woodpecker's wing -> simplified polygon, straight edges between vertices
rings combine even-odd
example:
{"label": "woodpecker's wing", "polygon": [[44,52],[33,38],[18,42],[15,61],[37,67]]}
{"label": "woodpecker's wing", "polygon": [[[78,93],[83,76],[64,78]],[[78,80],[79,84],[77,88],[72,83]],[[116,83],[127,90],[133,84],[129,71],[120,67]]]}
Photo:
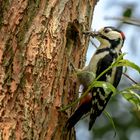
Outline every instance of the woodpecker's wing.
{"label": "woodpecker's wing", "polygon": [[97,117],[101,115],[102,112],[106,106],[112,94],[112,92],[110,92],[106,97],[104,89],[99,87],[100,88],[94,88],[93,95],[92,103],[92,107],[90,116],[89,129],[90,131]]}
{"label": "woodpecker's wing", "polygon": [[[105,93],[104,89],[100,87],[97,87],[92,89],[92,97],[93,95],[92,104],[92,108],[90,118],[89,126],[89,130],[91,129],[97,117],[100,116],[100,115],[106,106],[112,94],[112,92],[108,93]],[[107,72],[102,76],[99,79],[99,81],[104,81],[111,82],[111,78],[113,80],[112,83],[116,88],[120,80],[122,73],[122,67],[116,67],[112,69]],[[100,75],[104,70],[108,68],[117,57],[117,54],[114,54],[110,52],[101,59],[99,61],[97,64],[96,76]]]}
{"label": "woodpecker's wing", "polygon": [[122,74],[123,70],[123,67],[119,66],[121,67],[117,67],[116,70],[115,76],[114,79],[115,79],[113,83],[114,87],[117,87],[121,79]]}
{"label": "woodpecker's wing", "polygon": [[[102,76],[99,78],[99,81],[106,81],[111,83],[115,86],[113,87],[117,87],[120,81],[122,74],[122,68],[124,67],[119,66],[121,67],[115,67],[107,72]],[[100,60],[99,61],[97,64],[97,67],[96,76],[100,75],[101,73],[111,65],[113,61],[117,59],[118,56],[117,53],[112,53],[112,52],[108,50],[109,52],[109,54],[105,56]]]}

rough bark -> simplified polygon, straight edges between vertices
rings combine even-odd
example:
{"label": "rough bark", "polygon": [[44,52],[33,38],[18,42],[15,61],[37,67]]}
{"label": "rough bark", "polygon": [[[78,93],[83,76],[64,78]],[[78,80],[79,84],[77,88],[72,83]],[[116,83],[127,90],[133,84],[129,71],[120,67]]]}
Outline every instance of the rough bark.
{"label": "rough bark", "polygon": [[[0,140],[18,140],[22,139],[45,140],[60,140],[60,139],[64,125],[71,112],[70,111],[61,112],[60,109],[76,98],[76,83],[74,77],[69,69],[69,59],[71,59],[77,67],[82,67],[84,64],[83,59],[86,53],[88,41],[82,34],[82,30],[89,30],[92,18],[93,9],[95,4],[95,0],[10,0],[0,0]],[[70,140],[75,139],[74,133],[72,134]]]}

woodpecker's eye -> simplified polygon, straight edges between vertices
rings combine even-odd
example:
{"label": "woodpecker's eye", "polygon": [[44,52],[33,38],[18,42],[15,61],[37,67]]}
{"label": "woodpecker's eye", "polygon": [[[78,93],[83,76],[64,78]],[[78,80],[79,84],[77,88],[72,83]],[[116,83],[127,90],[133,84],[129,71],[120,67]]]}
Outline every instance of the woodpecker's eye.
{"label": "woodpecker's eye", "polygon": [[112,30],[109,28],[104,28],[104,33],[107,33]]}

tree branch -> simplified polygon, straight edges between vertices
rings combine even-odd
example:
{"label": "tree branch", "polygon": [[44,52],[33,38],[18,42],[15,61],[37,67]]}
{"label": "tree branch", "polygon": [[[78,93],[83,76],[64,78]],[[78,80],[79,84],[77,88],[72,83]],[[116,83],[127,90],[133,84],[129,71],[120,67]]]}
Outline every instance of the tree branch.
{"label": "tree branch", "polygon": [[134,25],[139,27],[140,25],[140,20],[135,19],[131,18],[123,17],[105,17],[106,20],[118,20],[126,24]]}

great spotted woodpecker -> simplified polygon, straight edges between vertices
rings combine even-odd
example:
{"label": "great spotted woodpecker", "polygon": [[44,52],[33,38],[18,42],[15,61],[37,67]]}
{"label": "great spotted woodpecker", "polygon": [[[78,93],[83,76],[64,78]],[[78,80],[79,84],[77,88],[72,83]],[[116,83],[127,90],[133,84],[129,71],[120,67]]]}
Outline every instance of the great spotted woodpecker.
{"label": "great spotted woodpecker", "polygon": [[[87,90],[87,89],[94,79],[98,76],[114,62],[118,57],[121,53],[121,49],[123,46],[125,38],[124,33],[119,30],[113,27],[108,26],[108,27],[101,28],[99,31],[95,32],[89,31],[83,33],[85,34],[94,37],[100,42],[100,46],[98,47],[96,51],[93,55],[90,61],[89,65],[80,70],[81,69],[77,69],[77,76],[79,81],[83,86],[83,92]],[[81,100],[78,106],[78,107],[72,116],[67,120],[66,125],[67,130],[69,130],[79,121],[81,117],[89,112],[90,112],[90,116],[89,129],[90,131],[97,117],[100,116],[107,104],[112,94],[112,92],[106,93],[102,87],[93,87],[87,95],[83,98]],[[114,87],[117,87],[121,78],[122,72],[122,67],[113,67],[112,69],[107,72],[98,79],[98,81],[103,81],[108,82],[114,85]]]}

